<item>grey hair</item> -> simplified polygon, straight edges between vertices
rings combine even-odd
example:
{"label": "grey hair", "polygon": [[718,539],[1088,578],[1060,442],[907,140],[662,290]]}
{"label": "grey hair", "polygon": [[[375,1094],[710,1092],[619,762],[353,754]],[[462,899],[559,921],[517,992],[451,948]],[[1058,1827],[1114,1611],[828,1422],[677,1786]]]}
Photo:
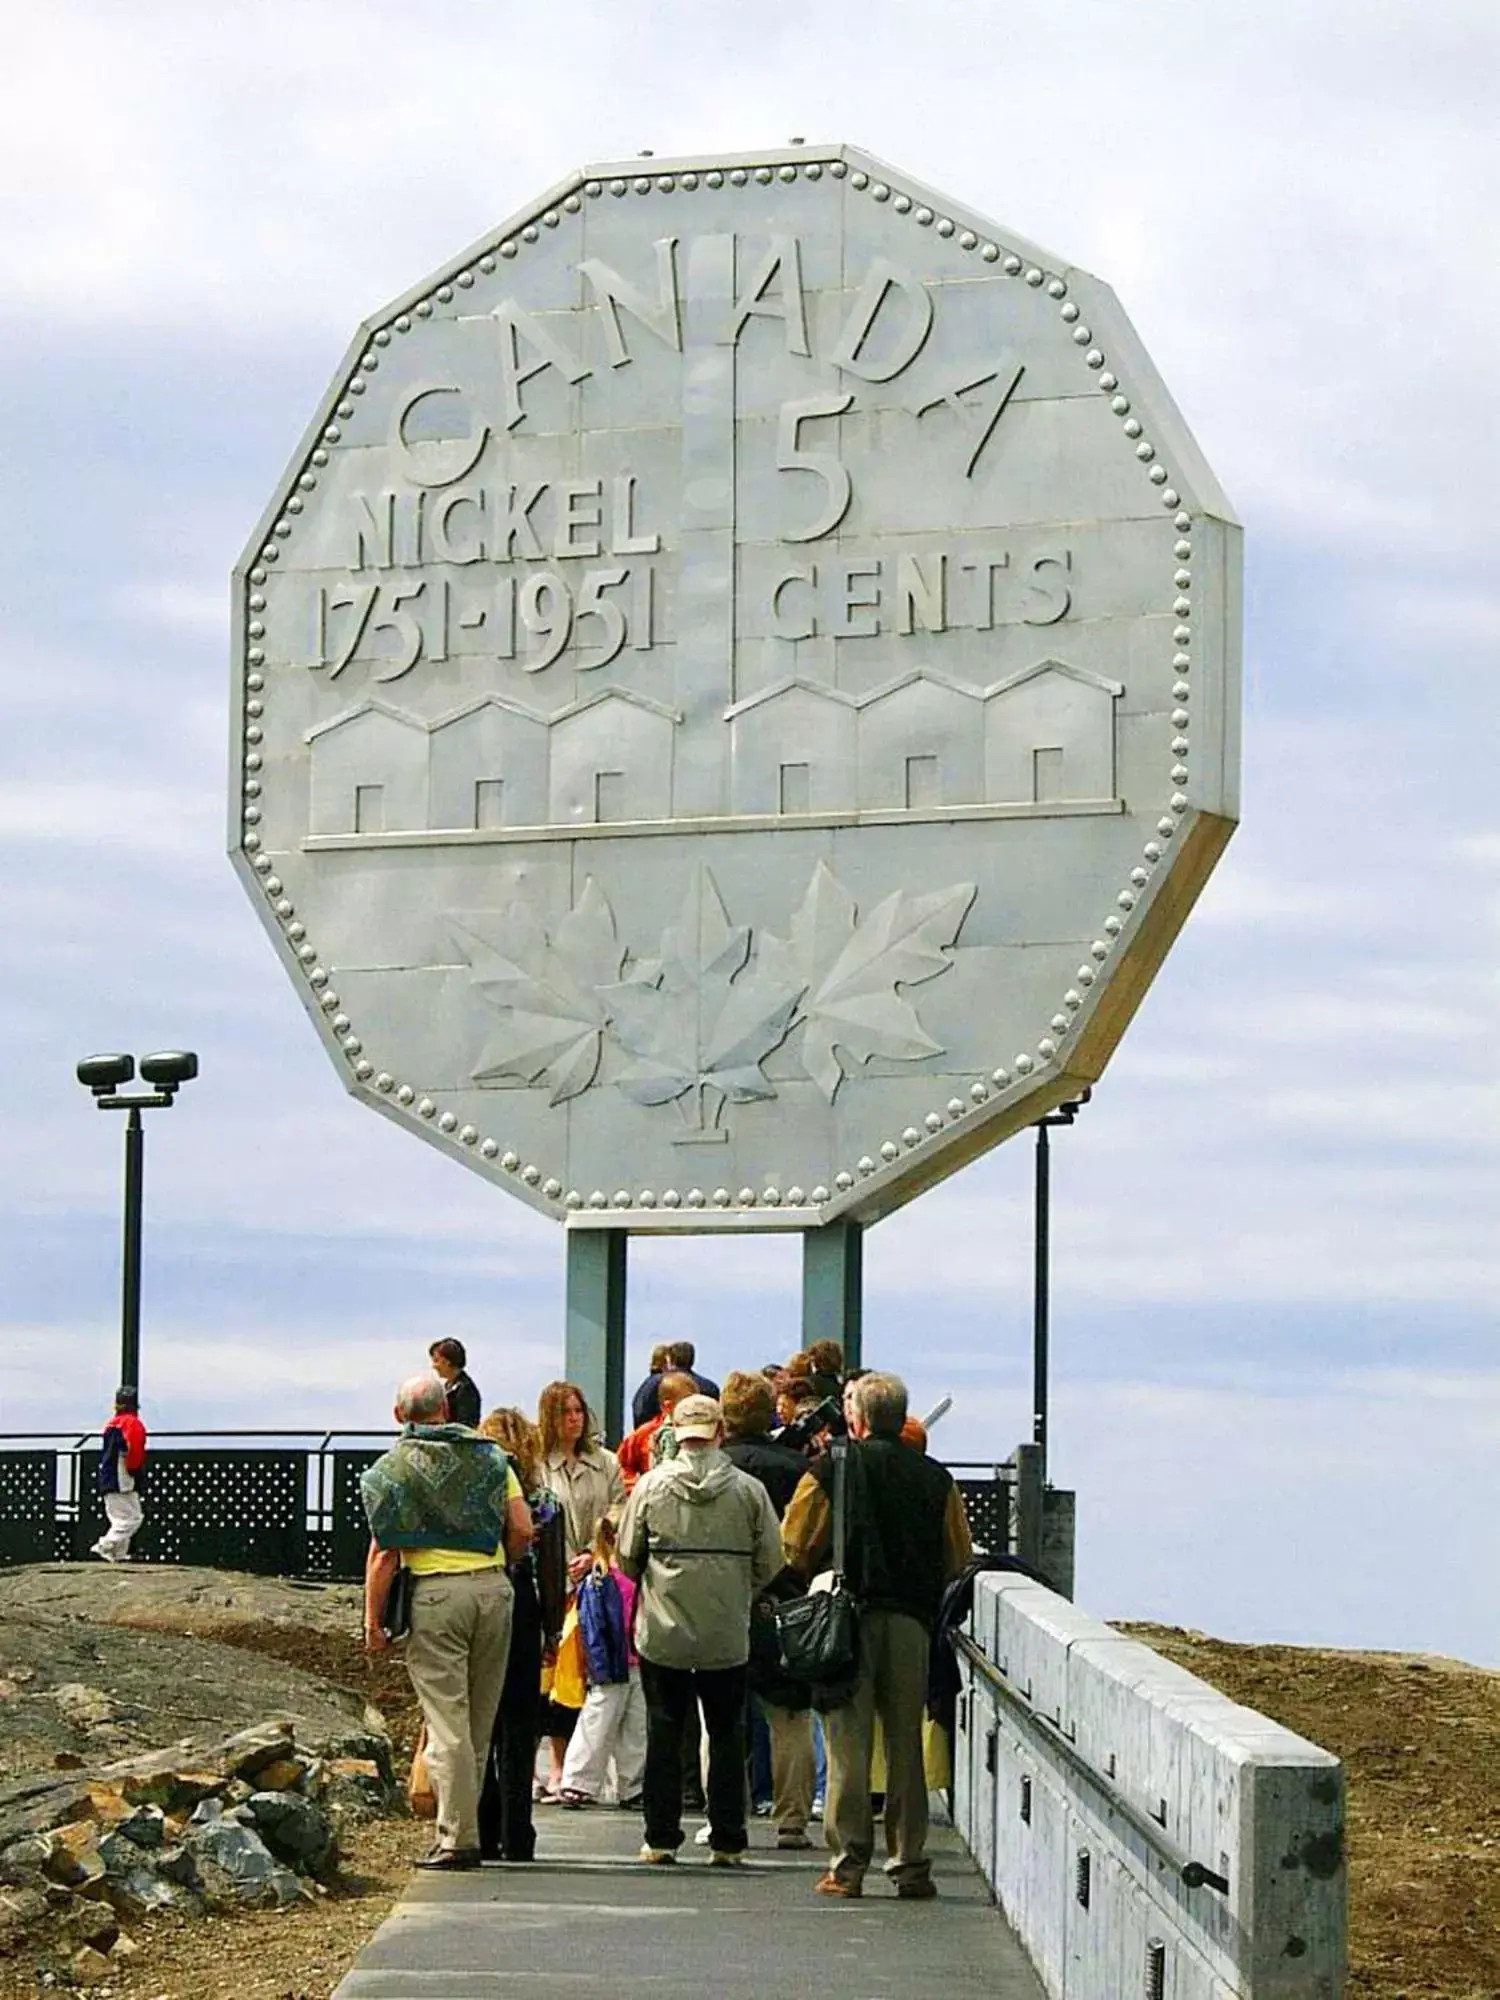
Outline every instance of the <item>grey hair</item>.
{"label": "grey hair", "polygon": [[895,1374],[872,1372],[858,1377],[850,1386],[849,1392],[853,1406],[873,1434],[894,1436],[900,1433],[908,1412],[908,1392],[905,1383]]}
{"label": "grey hair", "polygon": [[401,1422],[426,1422],[442,1419],[446,1410],[446,1390],[441,1380],[435,1374],[423,1373],[408,1378],[400,1384],[396,1394],[395,1413]]}

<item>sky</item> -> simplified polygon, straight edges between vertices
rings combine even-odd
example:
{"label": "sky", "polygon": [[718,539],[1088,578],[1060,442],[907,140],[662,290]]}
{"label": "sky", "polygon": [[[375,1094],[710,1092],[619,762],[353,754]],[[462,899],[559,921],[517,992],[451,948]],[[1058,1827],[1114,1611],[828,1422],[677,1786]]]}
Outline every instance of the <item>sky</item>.
{"label": "sky", "polygon": [[[1244,822],[1078,1125],[1054,1136],[1052,1476],[1078,1493],[1078,1600],[1098,1616],[1164,1619],[1232,1638],[1442,1651],[1499,1667],[1500,1101],[1494,1023],[1500,962],[1499,569],[1494,559],[1496,258],[1500,19],[1490,2],[1077,0],[1066,10],[985,2],[574,5],[562,16],[500,0],[263,0],[228,33],[222,11],[166,1],[17,0],[0,83],[0,1022],[9,1063],[0,1113],[0,1429],[82,1429],[101,1420],[117,1372],[121,1119],[93,1111],[72,1067],[95,1049],[195,1048],[203,1074],[148,1124],[143,1392],[156,1427],[372,1426],[433,1337],[462,1336],[487,1401],[528,1402],[561,1365],[562,1236],[555,1228],[345,1097],[224,858],[230,571],[358,321],[585,160],[781,146],[793,135],[857,144],[1112,283],[1246,526]],[[917,1408],[955,1397],[934,1443],[947,1457],[997,1461],[1030,1433],[1031,1139],[1023,1134],[868,1233],[865,1355],[906,1375]],[[712,1374],[788,1354],[799,1342],[796,1238],[632,1245],[631,1378],[655,1339],[692,1336]]]}

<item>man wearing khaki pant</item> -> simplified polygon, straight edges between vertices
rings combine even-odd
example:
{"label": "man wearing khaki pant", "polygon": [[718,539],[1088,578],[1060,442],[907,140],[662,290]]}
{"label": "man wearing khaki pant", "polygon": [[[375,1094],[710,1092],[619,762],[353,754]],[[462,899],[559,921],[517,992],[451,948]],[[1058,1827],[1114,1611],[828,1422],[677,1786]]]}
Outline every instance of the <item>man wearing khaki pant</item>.
{"label": "man wearing khaki pant", "polygon": [[482,1773],[508,1661],[514,1595],[504,1566],[524,1554],[532,1535],[531,1518],[518,1482],[499,1446],[463,1425],[444,1422],[444,1384],[432,1376],[411,1378],[399,1390],[395,1410],[404,1435],[362,1478],[362,1491],[372,1535],[366,1573],[366,1643],[373,1651],[390,1643],[384,1628],[386,1599],[398,1567],[410,1570],[412,1591],[406,1665],[427,1725],[427,1762],[437,1796],[437,1845],[417,1866],[446,1870],[480,1866],[478,1804]]}
{"label": "man wearing khaki pant", "polygon": [[811,1710],[782,1706],[768,1700],[762,1700],[770,1737],[773,1787],[772,1816],[777,1832],[777,1847],[782,1849],[807,1848],[812,1845],[806,1830],[812,1815],[815,1794],[816,1764]]}
{"label": "man wearing khaki pant", "polygon": [[[752,1646],[751,1684],[760,1700],[770,1735],[773,1798],[772,1809],[779,1849],[809,1849],[813,1844],[806,1833],[814,1802],[815,1760],[812,1716],[805,1691],[788,1684],[768,1665],[776,1654],[773,1637],[764,1651]],[[726,1379],[722,1401],[725,1436],[723,1451],[733,1464],[761,1483],[781,1520],[808,1467],[808,1455],[770,1437],[776,1398],[766,1376],[736,1371]],[[754,1609],[752,1630],[758,1634],[771,1613],[765,1600]]]}
{"label": "man wearing khaki pant", "polygon": [[[825,1714],[829,1769],[824,1825],[831,1861],[815,1889],[828,1897],[858,1898],[875,1848],[869,1772],[874,1718],[881,1719],[886,1747],[886,1869],[900,1899],[927,1899],[937,1894],[927,1853],[928,1801],[922,1742],[931,1633],[946,1582],[960,1573],[973,1553],[961,1496],[947,1471],[900,1438],[907,1413],[907,1388],[896,1376],[871,1372],[848,1387],[850,1444],[847,1457],[846,1580],[860,1606],[860,1671],[852,1699]],[[832,1540],[832,1467],[825,1459],[804,1476],[783,1519],[783,1545],[788,1565],[807,1578],[823,1566]]]}

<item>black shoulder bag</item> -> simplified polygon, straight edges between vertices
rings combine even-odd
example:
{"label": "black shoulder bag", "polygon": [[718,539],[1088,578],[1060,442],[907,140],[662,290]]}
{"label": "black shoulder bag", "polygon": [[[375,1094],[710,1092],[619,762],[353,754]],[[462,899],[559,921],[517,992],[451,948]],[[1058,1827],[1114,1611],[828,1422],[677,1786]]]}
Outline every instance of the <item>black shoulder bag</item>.
{"label": "black shoulder bag", "polygon": [[832,1446],[833,1575],[829,1586],[776,1606],[775,1615],[781,1666],[791,1680],[808,1689],[814,1705],[821,1710],[837,1707],[852,1697],[859,1670],[859,1632],[857,1604],[846,1580],[848,1442],[837,1439]]}

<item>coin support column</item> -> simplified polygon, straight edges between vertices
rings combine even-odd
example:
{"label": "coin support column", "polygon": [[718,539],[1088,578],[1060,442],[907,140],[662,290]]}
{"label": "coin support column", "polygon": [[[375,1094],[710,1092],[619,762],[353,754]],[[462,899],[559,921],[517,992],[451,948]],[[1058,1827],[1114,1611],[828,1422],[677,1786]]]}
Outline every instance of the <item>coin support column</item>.
{"label": "coin support column", "polygon": [[803,1232],[802,1344],[804,1350],[820,1339],[837,1339],[843,1346],[846,1367],[862,1366],[862,1226],[854,1222],[842,1222]]}
{"label": "coin support column", "polygon": [[566,1232],[565,1337],[564,1369],[567,1379],[581,1388],[610,1445],[618,1444],[624,1429],[626,1297],[628,1232],[617,1229],[586,1229]]}

